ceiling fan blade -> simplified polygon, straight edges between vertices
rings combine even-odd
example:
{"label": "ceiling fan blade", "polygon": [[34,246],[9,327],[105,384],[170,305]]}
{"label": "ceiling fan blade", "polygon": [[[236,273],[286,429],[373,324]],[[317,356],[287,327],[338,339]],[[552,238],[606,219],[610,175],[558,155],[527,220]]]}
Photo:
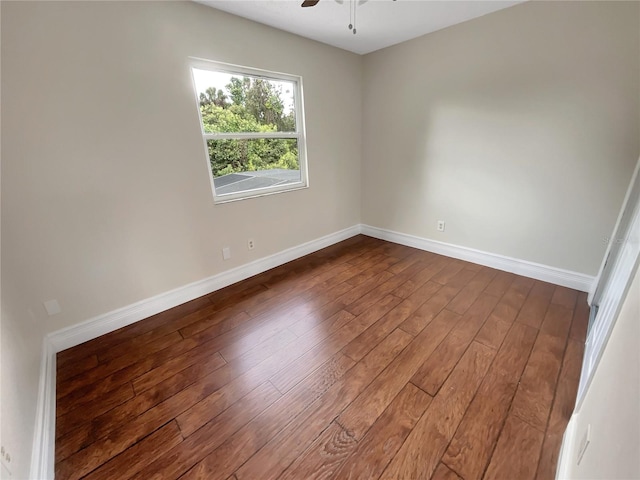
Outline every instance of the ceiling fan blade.
{"label": "ceiling fan blade", "polygon": [[358,2],[358,6],[361,6],[369,0],[359,0]]}
{"label": "ceiling fan blade", "polygon": [[316,5],[319,1],[320,0],[304,0],[302,4],[300,5],[303,7],[312,7]]}

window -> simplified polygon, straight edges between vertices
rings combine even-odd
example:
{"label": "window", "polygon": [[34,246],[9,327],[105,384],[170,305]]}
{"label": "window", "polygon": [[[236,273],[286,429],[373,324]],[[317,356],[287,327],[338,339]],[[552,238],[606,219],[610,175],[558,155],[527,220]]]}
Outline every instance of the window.
{"label": "window", "polygon": [[301,78],[296,76],[203,60],[193,60],[191,65],[206,156],[211,174],[211,180],[215,203],[219,203],[303,188],[308,185]]}

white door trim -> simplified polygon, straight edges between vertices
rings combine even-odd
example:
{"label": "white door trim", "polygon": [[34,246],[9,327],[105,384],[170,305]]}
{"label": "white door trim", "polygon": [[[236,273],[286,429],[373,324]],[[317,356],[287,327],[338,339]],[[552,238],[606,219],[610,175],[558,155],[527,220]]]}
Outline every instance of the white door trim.
{"label": "white door trim", "polygon": [[[640,254],[640,158],[637,163],[612,235],[600,269],[598,278],[593,289],[595,295],[591,301],[599,307],[593,324],[587,338],[580,381],[576,403],[576,412],[581,408],[584,397],[618,316],[621,307],[637,267]],[[617,248],[611,248],[615,244]]]}

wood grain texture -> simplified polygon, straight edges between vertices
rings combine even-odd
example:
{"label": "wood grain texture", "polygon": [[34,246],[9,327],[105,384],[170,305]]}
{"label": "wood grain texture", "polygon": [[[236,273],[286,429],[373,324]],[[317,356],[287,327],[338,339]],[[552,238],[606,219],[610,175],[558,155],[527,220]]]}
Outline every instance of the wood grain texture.
{"label": "wood grain texture", "polygon": [[433,296],[424,303],[400,325],[400,328],[411,335],[416,336],[434,319],[455,296],[460,289],[456,287],[448,286],[444,286],[437,291]]}
{"label": "wood grain texture", "polygon": [[563,438],[563,434],[553,433],[547,433],[545,436],[535,478],[538,480],[554,480],[555,478],[559,454]]}
{"label": "wood grain texture", "polygon": [[481,478],[490,457],[511,404],[518,382],[536,338],[536,331],[524,325],[514,324],[497,354],[491,367],[468,409],[456,433],[443,457],[445,463],[466,479],[477,479]]}
{"label": "wood grain texture", "polygon": [[[57,368],[63,368],[67,365],[89,356],[98,354],[103,351],[108,350],[124,342],[132,341],[139,336],[154,330],[161,326],[184,322],[186,318],[190,319],[192,314],[200,315],[200,312],[209,308],[215,309],[207,297],[204,296],[155,315],[145,320],[120,329],[61,352],[57,353]],[[153,340],[157,336],[150,336],[148,340]]]}
{"label": "wood grain texture", "polygon": [[184,442],[177,445],[132,478],[137,480],[178,478],[193,465],[204,458],[222,444],[235,433],[279,399],[281,395],[270,383],[266,382],[255,389],[194,433],[186,438]]}
{"label": "wood grain texture", "polygon": [[364,357],[375,345],[412,314],[429,298],[441,287],[433,282],[427,282],[415,292],[409,296],[387,313],[374,325],[366,330],[344,348],[342,353],[357,361]]}
{"label": "wood grain texture", "polygon": [[430,480],[462,480],[462,477],[459,476],[452,470],[444,464],[440,463],[436,469]]}
{"label": "wood grain texture", "polygon": [[[464,268],[464,262],[459,260],[455,260],[446,263],[445,267],[433,276],[432,279],[435,282],[445,285],[457,276]],[[469,270],[464,274],[467,281],[469,281],[475,275],[474,271]],[[463,285],[461,285],[460,288],[461,289]]]}
{"label": "wood grain texture", "polygon": [[443,386],[440,393],[434,399],[428,409],[413,429],[397,454],[387,467],[380,478],[387,479],[409,478],[414,479],[429,479],[437,467],[441,457],[447,447],[490,364],[495,354],[493,350],[478,343],[473,343],[469,348]]}
{"label": "wood grain texture", "polygon": [[518,314],[516,321],[535,328],[539,328],[543,321],[552,297],[555,290],[555,286],[541,281],[536,281],[530,291],[528,296]]}
{"label": "wood grain texture", "polygon": [[426,265],[424,269],[395,289],[392,293],[401,298],[406,298],[412,294],[423,285],[428,282],[439,272],[446,266],[447,262],[441,257],[433,254],[428,260],[421,262]]}
{"label": "wood grain texture", "polygon": [[372,478],[377,478],[397,452],[431,402],[432,398],[415,386],[408,383],[360,441],[354,449],[352,453],[335,474],[335,478],[361,479]]}
{"label": "wood grain texture", "polygon": [[188,479],[257,480],[281,478],[430,478],[452,480],[490,478],[554,478],[561,437],[574,407],[589,311],[585,295],[565,288],[368,237],[357,236],[58,354],[56,420],[56,479]]}
{"label": "wood grain texture", "polygon": [[516,277],[516,278],[502,297],[481,329],[475,339],[477,341],[498,350],[500,346],[525,301],[534,281],[523,277]]}
{"label": "wood grain texture", "polygon": [[572,289],[566,287],[560,286],[556,286],[554,293],[551,300],[551,304],[556,304],[564,307],[570,310],[574,309],[578,296],[578,292]]}
{"label": "wood grain texture", "polygon": [[549,307],[542,324],[540,328],[540,331],[557,337],[562,339],[566,339],[570,329],[573,311],[563,306],[551,303]]}
{"label": "wood grain texture", "polygon": [[333,422],[311,445],[304,453],[297,457],[291,465],[278,478],[282,480],[296,480],[301,478],[318,480],[331,478],[357,445],[357,440],[337,423]]}
{"label": "wood grain texture", "polygon": [[580,342],[570,339],[565,350],[563,362],[556,390],[548,426],[548,431],[552,433],[560,433],[564,431],[573,412],[578,389],[584,351],[584,344]]}
{"label": "wood grain texture", "polygon": [[105,463],[84,478],[94,480],[109,480],[115,478],[128,478],[141,470],[156,459],[163,456],[173,447],[182,442],[183,438],[175,421],[173,421],[159,429],[129,449]]}
{"label": "wood grain texture", "polygon": [[204,362],[190,367],[152,388],[105,413],[87,421],[74,430],[67,432],[56,443],[56,462],[60,462],[83,448],[94,448],[91,444],[103,439],[108,435],[117,430],[125,430],[124,436],[126,437],[126,429],[130,422],[136,420],[140,415],[157,406],[200,381],[206,382],[208,376],[220,374],[218,369],[212,374],[208,364]]}
{"label": "wood grain texture", "polygon": [[206,364],[207,370],[212,371],[223,366],[226,362],[219,352],[211,353],[206,344],[201,348],[196,348],[169,360],[155,368],[137,377],[131,382],[135,393],[139,395],[165,380],[174,376],[192,366]]}
{"label": "wood grain texture", "polygon": [[[257,445],[263,439],[270,438],[292,418],[301,412],[331,387],[340,377],[342,369],[328,367],[314,372],[287,394],[272,405],[262,405],[260,415],[248,417],[252,420],[247,422],[246,416],[241,417],[244,422],[238,424],[235,429],[228,429],[224,438],[217,434],[218,430],[223,430],[227,427],[229,422],[220,420],[231,410],[235,408],[237,404],[226,410],[221,415],[187,438],[195,442],[186,445],[186,453],[189,457],[187,461],[163,461],[163,464],[154,466],[154,475],[158,478],[176,478],[187,470],[195,463],[201,460],[218,447],[223,451],[227,451],[238,445]],[[342,355],[344,370],[348,369],[352,361]],[[207,438],[213,430],[217,433],[212,437],[217,440],[213,442]],[[197,447],[199,441],[208,447],[204,448]],[[340,360],[336,360],[335,364],[339,364]],[[146,478],[140,475],[140,480]],[[245,408],[238,411],[243,413]]]}
{"label": "wood grain texture", "polygon": [[437,347],[411,379],[412,382],[434,397],[470,344],[496,304],[499,298],[489,295],[482,295],[473,302],[471,311],[464,315],[447,336]]}
{"label": "wood grain texture", "polygon": [[518,277],[514,274],[509,272],[498,271],[487,287],[485,288],[484,292],[490,295],[496,296],[500,298],[507,292],[513,283]]}
{"label": "wood grain texture", "polygon": [[481,293],[488,285],[498,273],[496,270],[485,267],[478,272],[476,274],[461,290],[448,305],[447,308],[452,311],[461,315],[465,313],[472,305]]}
{"label": "wood grain texture", "polygon": [[543,433],[515,416],[509,416],[502,431],[495,450],[486,472],[483,478],[487,480],[500,480],[508,478],[524,480],[534,479],[543,440]]}
{"label": "wood grain texture", "polygon": [[67,364],[61,367],[57,366],[56,378],[61,381],[64,381],[98,366],[98,355],[89,355],[89,356],[82,358],[75,362]]}
{"label": "wood grain texture", "polygon": [[[240,468],[235,473],[239,480],[257,478],[276,478],[304,449],[306,442],[313,441],[316,437],[336,415],[354,400],[406,346],[412,340],[409,335],[399,330],[395,330],[386,339],[350,370],[320,398],[299,415],[263,448]],[[207,465],[210,474],[212,465]]]}
{"label": "wood grain texture", "polygon": [[[400,300],[392,296],[387,296],[383,301],[330,335],[319,344],[304,354],[295,365],[279,369],[279,373],[271,377],[271,381],[283,392],[289,388],[307,375],[310,369],[315,368],[335,353],[339,351],[356,337],[373,324],[390,309],[397,304]],[[319,332],[313,331],[308,334],[311,338],[320,338],[330,332],[325,328],[321,328]]]}
{"label": "wood grain texture", "polygon": [[[126,383],[109,392],[95,401],[91,403],[91,411],[93,416],[99,416],[114,409],[118,406],[133,398],[135,395],[134,389],[130,383]],[[66,414],[57,416],[56,421],[56,433],[61,434],[72,430],[83,425],[86,421],[86,411],[82,408],[70,409]]]}
{"label": "wood grain texture", "polygon": [[158,366],[168,359],[196,347],[195,343],[185,341],[177,331],[157,339],[132,352],[126,356],[122,356],[98,365],[80,375],[73,377],[72,381],[66,382],[61,382],[60,388],[56,390],[57,399],[61,399],[72,394],[82,387],[101,383],[105,377],[116,376],[120,372],[119,381],[123,383]]}
{"label": "wood grain texture", "polygon": [[556,383],[560,369],[565,346],[565,339],[555,337],[540,331],[530,357],[519,384],[512,406],[512,413],[543,432],[545,431],[556,388]]}
{"label": "wood grain texture", "polygon": [[586,339],[590,310],[587,301],[587,293],[579,291],[577,299],[569,335],[571,339],[584,343]]}
{"label": "wood grain texture", "polygon": [[459,319],[459,315],[444,310],[440,315],[419,334],[389,365],[342,413],[337,420],[339,424],[345,428],[350,435],[358,440],[361,438],[398,393],[409,381],[423,362],[434,350]]}

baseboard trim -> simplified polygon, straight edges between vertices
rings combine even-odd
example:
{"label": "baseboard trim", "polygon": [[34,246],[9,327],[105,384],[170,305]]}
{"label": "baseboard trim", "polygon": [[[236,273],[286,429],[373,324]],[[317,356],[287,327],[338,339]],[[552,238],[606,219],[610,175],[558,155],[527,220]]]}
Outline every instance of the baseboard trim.
{"label": "baseboard trim", "polygon": [[428,239],[367,225],[355,225],[348,228],[282,251],[221,273],[92,318],[84,322],[50,333],[47,337],[55,353],[67,349],[199,297],[220,289],[354,236],[360,233],[376,238],[483,265],[586,292],[591,289],[595,278],[592,276],[496,254]]}
{"label": "baseboard trim", "polygon": [[98,316],[81,323],[50,333],[44,338],[43,343],[35,429],[29,478],[47,480],[54,478],[55,452],[56,353],[72,347],[204,295],[286,263],[359,234],[360,230],[359,224],[322,237],[207,278],[133,304]]}
{"label": "baseboard trim", "polygon": [[419,237],[363,224],[360,228],[361,233],[372,237],[459,259],[501,270],[585,292],[589,292],[592,287],[595,277],[545,265],[487,252]]}
{"label": "baseboard trim", "polygon": [[556,480],[564,480],[569,479],[571,467],[573,463],[572,457],[573,457],[574,448],[576,433],[577,413],[573,413],[571,418],[564,433],[558,458],[556,473]]}
{"label": "baseboard trim", "polygon": [[39,480],[54,479],[55,443],[55,427],[56,415],[55,411],[56,401],[56,353],[49,339],[45,337],[43,341],[37,404],[30,470],[30,479]]}
{"label": "baseboard trim", "polygon": [[349,238],[360,233],[359,225],[356,225],[254,261],[249,263],[138,302],[133,304],[98,316],[81,323],[50,333],[48,337],[56,352],[72,347],[166,310],[263,272]]}
{"label": "baseboard trim", "polygon": [[564,286],[588,292],[592,286],[595,277],[486,252],[365,225],[355,225],[345,229],[305,243],[207,278],[135,303],[131,305],[97,316],[86,321],[48,334],[43,341],[35,432],[33,446],[30,477],[34,479],[54,479],[56,376],[56,353],[90,340],[181,304],[248,278],[349,238],[361,233],[376,238],[475,263]]}

